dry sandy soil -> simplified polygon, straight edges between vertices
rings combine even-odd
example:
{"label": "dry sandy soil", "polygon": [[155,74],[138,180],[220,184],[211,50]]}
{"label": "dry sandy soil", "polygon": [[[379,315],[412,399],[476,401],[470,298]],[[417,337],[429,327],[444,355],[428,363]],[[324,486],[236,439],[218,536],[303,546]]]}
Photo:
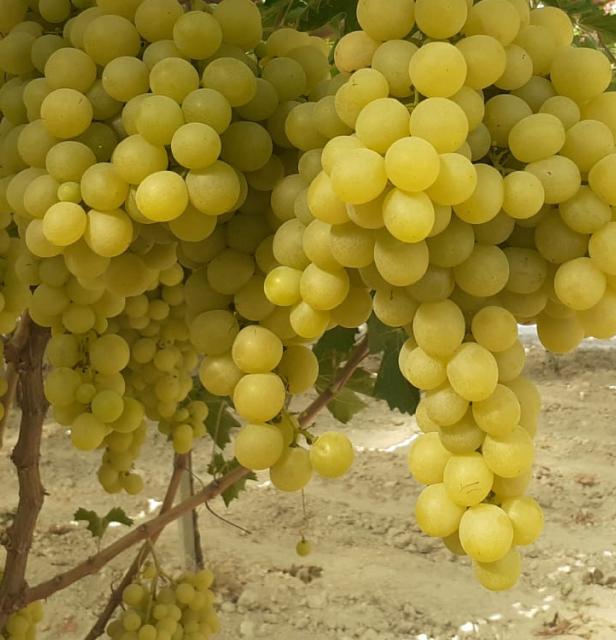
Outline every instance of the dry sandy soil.
{"label": "dry sandy soil", "polygon": [[[352,471],[344,480],[328,482],[315,479],[306,491],[307,519],[303,515],[300,496],[277,493],[262,476],[227,512],[218,502],[214,507],[232,521],[250,530],[249,535],[203,512],[199,520],[208,564],[215,570],[222,625],[220,640],[260,637],[290,640],[444,640],[474,638],[497,640],[521,640],[546,637],[614,640],[616,631],[616,350],[586,344],[575,355],[554,359],[529,340],[528,372],[538,383],[545,401],[532,492],[545,509],[547,524],[542,540],[525,552],[523,577],[514,591],[493,595],[474,583],[467,561],[453,558],[438,543],[419,533],[410,514],[419,488],[406,472],[404,443],[417,431],[413,419],[390,413],[376,401],[347,427],[359,451]],[[106,496],[96,484],[97,454],[85,455],[72,451],[63,429],[50,423],[45,431],[42,470],[48,495],[38,526],[28,574],[32,583],[66,569],[97,549],[88,532],[71,520],[78,505],[102,512],[118,504],[138,521],[148,517],[164,493],[171,457],[167,443],[155,436],[145,449],[140,464],[148,490],[142,497]],[[39,636],[42,640],[83,639],[114,582],[133,555],[128,552],[94,575],[49,600]],[[6,523],[15,504],[16,483],[8,456],[16,435],[13,428],[0,455],[0,524]],[[170,572],[181,570],[182,554],[177,526],[170,526],[158,545],[159,555]],[[299,558],[293,551],[303,529],[315,548],[308,558]],[[196,456],[196,473],[206,481],[207,450],[203,446]],[[115,528],[106,535],[105,544],[123,533]],[[317,429],[332,427],[333,421],[323,416]]]}

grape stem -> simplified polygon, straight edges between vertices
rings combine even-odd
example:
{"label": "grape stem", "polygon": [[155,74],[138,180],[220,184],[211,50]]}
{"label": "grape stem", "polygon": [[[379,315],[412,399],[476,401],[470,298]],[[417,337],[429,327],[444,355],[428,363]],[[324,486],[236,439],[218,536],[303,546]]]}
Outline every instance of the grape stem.
{"label": "grape stem", "polygon": [[5,375],[7,382],[7,390],[5,394],[2,398],[2,403],[4,406],[4,414],[0,422],[0,449],[2,448],[4,435],[7,421],[11,410],[14,403],[18,379],[17,363],[18,359],[18,355],[23,348],[28,338],[29,334],[30,321],[26,319],[26,313],[21,318],[16,328],[11,337],[7,341],[4,348],[6,364],[6,370]]}
{"label": "grape stem", "polygon": [[[27,587],[25,580],[26,563],[38,514],[42,505],[44,492],[39,476],[38,465],[42,424],[47,408],[42,381],[42,357],[48,332],[32,323],[31,335],[24,349],[26,356],[22,359],[25,366],[20,368],[20,379],[23,389],[23,411],[19,440],[13,455],[20,479],[20,501],[14,523],[8,534],[9,540],[6,569],[0,589],[0,629],[10,613],[34,601],[45,599],[57,592],[66,588],[88,575],[92,575],[120,554],[141,541],[155,541],[165,527],[187,513],[218,496],[250,473],[245,467],[238,467],[221,478],[210,483],[190,497],[171,507],[186,464],[177,463],[160,513],[71,569],[32,587]],[[346,384],[354,372],[369,353],[367,337],[360,341],[332,383],[299,416],[300,427],[306,427],[313,423],[317,416]],[[93,640],[101,635],[108,620],[120,601],[122,592],[138,571],[145,556],[140,552],[114,592],[102,615],[85,639]]]}
{"label": "grape stem", "polygon": [[13,521],[7,531],[3,542],[7,552],[3,577],[0,586],[0,629],[2,629],[10,613],[17,608],[23,594],[27,592],[25,574],[37,519],[43,504],[45,491],[40,478],[39,461],[43,424],[48,405],[44,392],[42,371],[44,350],[49,337],[49,330],[35,324],[27,313],[22,318],[17,333],[19,337],[7,354],[15,366],[20,392],[22,412],[17,443],[12,453],[11,458],[17,472],[19,487],[19,501]]}

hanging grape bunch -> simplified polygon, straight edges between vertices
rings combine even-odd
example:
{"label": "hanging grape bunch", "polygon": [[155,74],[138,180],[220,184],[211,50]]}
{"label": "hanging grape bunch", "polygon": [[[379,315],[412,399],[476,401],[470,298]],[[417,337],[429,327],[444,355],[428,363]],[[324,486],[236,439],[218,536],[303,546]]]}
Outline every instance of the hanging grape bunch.
{"label": "hanging grape bunch", "polygon": [[471,556],[478,580],[489,589],[511,588],[520,574],[519,546],[531,544],[542,531],[543,517],[537,503],[527,495],[540,402],[535,385],[523,375],[525,356],[517,324],[535,324],[544,346],[557,353],[571,351],[586,335],[604,339],[616,335],[616,228],[611,207],[616,205],[615,167],[616,93],[607,92],[613,73],[609,62],[600,51],[574,46],[570,17],[554,7],[531,9],[525,0],[388,0],[359,0],[356,13],[360,28],[337,41],[330,66],[330,42],[285,26],[264,33],[259,8],[249,0],[225,0],[186,12],[176,0],[102,0],[76,8],[62,0],[40,0],[35,11],[23,0],[0,2],[0,67],[6,78],[0,89],[0,222],[13,230],[0,245],[4,263],[0,329],[10,333],[25,307],[36,324],[51,328],[45,391],[56,421],[70,428],[73,446],[82,451],[103,451],[98,477],[106,491],[139,493],[144,485],[135,465],[152,420],[182,454],[207,433],[208,404],[194,397],[194,390],[229,399],[243,424],[235,437],[235,456],[247,469],[268,470],[273,485],[284,491],[301,491],[315,472],[328,479],[343,476],[353,462],[353,447],[345,435],[332,431],[314,439],[287,410],[291,398],[314,387],[320,367],[311,347],[328,329],[362,327],[371,315],[409,334],[398,359],[403,376],[423,393],[416,419],[423,433],[409,450],[409,470],[425,487],[416,504],[417,523],[426,534],[441,538],[452,552]]}

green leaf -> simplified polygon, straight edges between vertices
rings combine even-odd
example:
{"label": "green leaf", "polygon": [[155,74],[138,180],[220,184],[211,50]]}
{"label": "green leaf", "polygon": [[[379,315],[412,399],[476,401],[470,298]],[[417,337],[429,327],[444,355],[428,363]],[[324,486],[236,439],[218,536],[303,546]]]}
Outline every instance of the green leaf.
{"label": "green leaf", "polygon": [[312,31],[328,24],[341,25],[337,28],[344,33],[359,29],[359,25],[356,16],[357,0],[317,0],[308,3],[298,22],[298,29],[306,31]]}
{"label": "green leaf", "polygon": [[345,386],[355,392],[362,394],[371,396],[373,394],[375,382],[375,375],[363,368],[358,368],[353,373],[351,377]]}
{"label": "green leaf", "polygon": [[[234,458],[230,460],[225,459],[223,455],[219,453],[214,455],[212,461],[208,467],[208,471],[213,477],[217,478],[232,471],[240,466],[238,461]],[[252,471],[249,474],[220,494],[227,508],[233,500],[238,498],[240,494],[246,487],[247,480],[256,480],[256,476]]]}
{"label": "green leaf", "polygon": [[347,423],[360,411],[367,407],[367,404],[353,391],[345,386],[327,405],[329,410],[336,419],[343,423]]}
{"label": "green leaf", "polygon": [[341,327],[337,327],[326,332],[313,347],[313,352],[320,361],[323,356],[332,352],[337,354],[346,355],[352,350],[354,346],[357,329],[348,329]]}
{"label": "green leaf", "polygon": [[401,373],[398,364],[398,349],[389,348],[384,352],[383,357],[374,388],[374,397],[385,400],[390,409],[397,409],[403,413],[413,415],[419,401],[419,391],[408,382]]}
{"label": "green leaf", "polygon": [[91,532],[92,536],[100,540],[106,531],[110,523],[114,522],[128,526],[132,526],[134,520],[127,516],[123,509],[119,507],[114,507],[103,517],[99,516],[95,511],[79,508],[75,513],[73,517],[75,521],[84,521],[88,523],[87,530]]}
{"label": "green leaf", "polygon": [[368,321],[368,344],[371,353],[376,353],[383,352],[390,348],[395,348],[399,350],[400,346],[405,342],[408,337],[403,329],[391,327],[383,324],[373,313]]}
{"label": "green leaf", "polygon": [[231,429],[239,428],[240,424],[231,413],[228,399],[225,397],[215,396],[204,390],[200,393],[200,398],[208,405],[209,411],[205,424],[208,433],[212,438],[216,446],[222,450],[231,441]]}

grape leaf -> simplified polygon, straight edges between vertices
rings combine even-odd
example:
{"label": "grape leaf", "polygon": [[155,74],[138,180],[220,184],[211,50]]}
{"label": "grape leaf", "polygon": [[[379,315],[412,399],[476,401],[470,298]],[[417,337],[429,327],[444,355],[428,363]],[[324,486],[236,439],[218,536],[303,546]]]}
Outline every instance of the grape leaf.
{"label": "grape leaf", "polygon": [[119,507],[114,507],[105,516],[101,517],[95,511],[79,508],[74,514],[73,519],[76,521],[83,521],[87,522],[87,530],[91,532],[92,536],[100,540],[106,531],[110,523],[115,522],[127,526],[131,526],[135,522]]}
{"label": "grape leaf", "polygon": [[399,349],[389,348],[384,352],[381,364],[374,387],[373,397],[385,400],[390,409],[397,409],[402,412],[412,415],[414,414],[419,400],[419,391],[406,380],[400,371],[398,363],[398,353]]}
{"label": "grape leaf", "polygon": [[354,371],[351,377],[345,386],[355,392],[366,395],[372,396],[373,394],[375,383],[375,378],[374,374],[361,367]]}
{"label": "grape leaf", "polygon": [[400,346],[404,343],[407,338],[406,334],[403,329],[390,327],[381,322],[373,313],[368,321],[368,342],[370,353],[376,353],[383,352],[391,348],[395,348],[399,350]]}
{"label": "grape leaf", "polygon": [[327,404],[328,409],[337,420],[344,424],[348,423],[355,415],[367,407],[367,405],[359,396],[359,395],[350,389],[345,387]]}
{"label": "grape leaf", "polygon": [[[208,467],[208,472],[215,478],[225,475],[240,466],[238,461],[234,458],[230,460],[225,459],[222,454],[218,453],[213,456],[211,463]],[[256,480],[256,476],[253,471],[220,494],[227,508],[233,500],[238,498],[240,494],[245,488],[247,480]]]}
{"label": "grape leaf", "polygon": [[213,395],[204,390],[198,395],[208,406],[209,412],[205,424],[207,430],[209,434],[218,448],[223,449],[231,440],[231,430],[240,427],[239,423],[231,413],[227,398]]}
{"label": "grape leaf", "polygon": [[341,327],[337,327],[326,332],[313,347],[313,351],[316,356],[320,360],[331,352],[345,356],[350,353],[354,346],[357,329],[348,329]]}
{"label": "grape leaf", "polygon": [[307,2],[305,9],[299,18],[298,25],[298,29],[306,31],[312,31],[328,24],[342,25],[342,33],[360,29],[356,16],[357,0],[315,0],[317,1]]}

